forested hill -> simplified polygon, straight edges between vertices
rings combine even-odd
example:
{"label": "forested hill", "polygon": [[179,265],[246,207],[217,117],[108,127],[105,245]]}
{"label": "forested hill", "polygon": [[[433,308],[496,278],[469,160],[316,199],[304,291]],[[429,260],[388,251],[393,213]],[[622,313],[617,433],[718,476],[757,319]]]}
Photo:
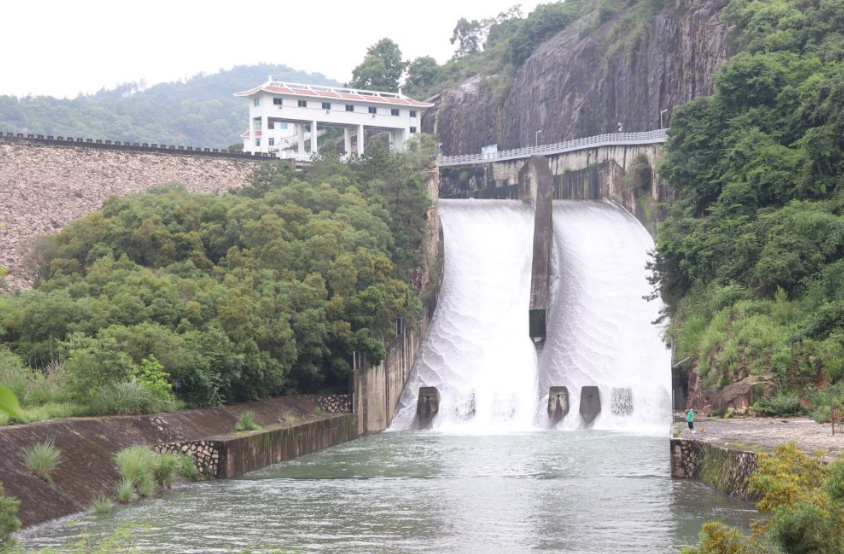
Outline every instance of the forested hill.
{"label": "forested hill", "polygon": [[19,98],[12,96],[0,96],[0,131],[96,138],[125,141],[210,147],[224,147],[240,141],[240,135],[247,126],[247,108],[245,100],[233,97],[233,93],[251,88],[266,81],[269,75],[278,80],[336,85],[340,84],[320,74],[295,70],[284,65],[261,64],[249,66],[239,66],[210,75],[201,74],[182,82],[159,84],[144,90],[142,83],[128,83],[111,90],[102,90],[92,95],[81,95],[74,99],[59,99],[41,96]]}
{"label": "forested hill", "polygon": [[727,410],[738,393],[751,398],[757,412],[775,415],[799,414],[809,408],[818,420],[829,419],[830,405],[844,402],[844,34],[844,0],[734,0],[724,8],[723,18],[735,27],[739,52],[717,73],[715,94],[689,103],[674,112],[661,173],[674,187],[678,196],[668,219],[659,231],[656,270],[672,319],[670,331],[677,360],[690,359],[694,407],[717,411]]}

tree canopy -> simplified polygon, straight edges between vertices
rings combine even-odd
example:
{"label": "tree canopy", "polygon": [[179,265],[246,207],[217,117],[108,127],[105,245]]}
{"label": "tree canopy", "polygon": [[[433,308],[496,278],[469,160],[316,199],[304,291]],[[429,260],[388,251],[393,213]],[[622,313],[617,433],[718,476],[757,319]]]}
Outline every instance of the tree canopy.
{"label": "tree canopy", "polygon": [[352,73],[353,77],[349,85],[354,88],[390,92],[398,92],[400,81],[408,63],[402,60],[402,53],[397,44],[389,38],[383,38],[373,45],[369,47],[362,63],[355,68]]}
{"label": "tree canopy", "polygon": [[195,405],[254,399],[286,391],[345,391],[353,354],[377,364],[385,355],[384,345],[395,337],[398,318],[413,320],[422,308],[417,292],[409,284],[409,269],[419,267],[426,211],[430,203],[425,187],[426,170],[434,152],[433,139],[420,135],[405,153],[395,153],[379,143],[371,145],[366,156],[344,164],[330,157],[316,163],[307,175],[296,174],[282,162],[270,163],[255,172],[250,185],[223,196],[192,194],[175,184],[132,197],[107,199],[101,210],[77,221],[39,246],[45,257],[36,289],[5,297],[0,310],[0,341],[26,364],[38,369],[60,361],[74,401],[93,402],[113,383],[147,379],[148,388],[165,379],[185,402]]}

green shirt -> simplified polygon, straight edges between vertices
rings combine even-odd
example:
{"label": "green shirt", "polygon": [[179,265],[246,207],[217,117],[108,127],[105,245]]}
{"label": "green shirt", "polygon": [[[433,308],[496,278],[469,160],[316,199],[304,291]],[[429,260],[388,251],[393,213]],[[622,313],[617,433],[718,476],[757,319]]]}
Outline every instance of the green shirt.
{"label": "green shirt", "polygon": [[687,413],[687,422],[693,422],[694,420],[694,412],[691,410],[690,409]]}

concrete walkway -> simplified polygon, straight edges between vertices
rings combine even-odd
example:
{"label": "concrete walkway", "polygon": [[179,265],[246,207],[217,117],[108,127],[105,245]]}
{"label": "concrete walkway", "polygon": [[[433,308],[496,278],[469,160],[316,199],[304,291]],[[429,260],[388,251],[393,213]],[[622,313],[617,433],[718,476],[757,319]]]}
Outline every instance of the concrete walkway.
{"label": "concrete walkway", "polygon": [[[685,415],[677,411],[672,429],[672,435],[678,438],[693,438],[704,441],[743,449],[763,452],[772,451],[777,445],[794,440],[799,449],[809,453],[815,453],[820,450],[825,451],[825,457],[830,461],[844,452],[844,429],[836,429],[836,433],[833,437],[830,423],[819,424],[809,418],[741,418],[723,419],[695,416],[695,434],[691,434],[685,422]],[[682,430],[679,435],[675,433],[679,425]]]}

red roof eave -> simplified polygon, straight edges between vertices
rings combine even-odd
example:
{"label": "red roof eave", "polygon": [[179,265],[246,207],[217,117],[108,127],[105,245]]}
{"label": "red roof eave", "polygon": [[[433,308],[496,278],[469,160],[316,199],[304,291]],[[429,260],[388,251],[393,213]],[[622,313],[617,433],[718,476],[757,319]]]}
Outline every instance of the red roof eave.
{"label": "red roof eave", "polygon": [[270,86],[261,86],[247,91],[235,93],[235,96],[242,97],[248,97],[261,92],[268,92],[278,94],[283,94],[296,96],[330,98],[372,103],[405,105],[407,106],[423,108],[432,107],[434,104],[422,102],[408,98],[390,98],[373,95],[373,96],[344,93],[338,93],[330,91],[319,91]]}

